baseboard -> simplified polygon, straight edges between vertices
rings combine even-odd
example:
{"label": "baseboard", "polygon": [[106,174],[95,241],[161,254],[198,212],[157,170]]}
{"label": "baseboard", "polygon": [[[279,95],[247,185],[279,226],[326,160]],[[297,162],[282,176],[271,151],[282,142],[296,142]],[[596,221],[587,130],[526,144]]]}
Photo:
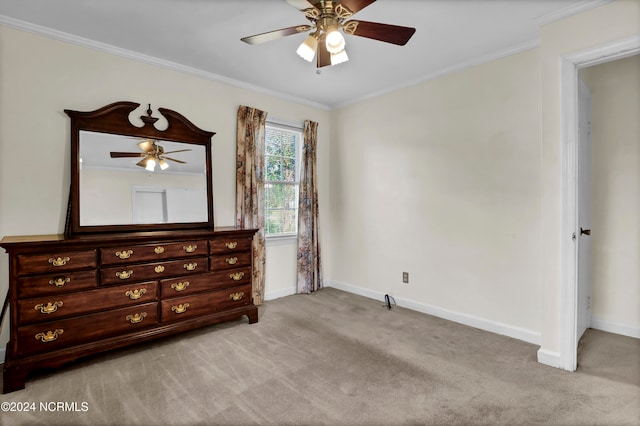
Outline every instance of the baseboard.
{"label": "baseboard", "polygon": [[540,348],[537,352],[537,361],[542,364],[556,368],[560,368],[561,364],[561,357],[559,353],[547,350]]}
{"label": "baseboard", "polygon": [[[406,308],[472,327],[521,340],[533,344],[539,345],[541,340],[541,333],[506,324],[449,310],[403,298],[396,297],[392,295],[397,305]],[[325,286],[335,288],[366,297],[378,300],[384,300],[384,294],[379,292],[336,281],[325,281]]]}
{"label": "baseboard", "polygon": [[296,294],[298,290],[294,287],[290,288],[288,288],[275,291],[266,292],[265,295],[264,299],[265,301],[272,300]]}
{"label": "baseboard", "polygon": [[605,320],[594,317],[592,317],[590,323],[590,328],[603,331],[621,335],[640,339],[640,328],[631,326],[624,324],[617,323]]}

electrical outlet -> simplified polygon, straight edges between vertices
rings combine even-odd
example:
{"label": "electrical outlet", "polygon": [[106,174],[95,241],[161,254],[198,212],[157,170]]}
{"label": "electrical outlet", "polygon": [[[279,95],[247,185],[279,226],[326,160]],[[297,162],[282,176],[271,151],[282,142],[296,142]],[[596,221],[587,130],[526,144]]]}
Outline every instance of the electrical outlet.
{"label": "electrical outlet", "polygon": [[402,276],[403,283],[409,283],[409,274],[408,272],[404,272],[403,271]]}

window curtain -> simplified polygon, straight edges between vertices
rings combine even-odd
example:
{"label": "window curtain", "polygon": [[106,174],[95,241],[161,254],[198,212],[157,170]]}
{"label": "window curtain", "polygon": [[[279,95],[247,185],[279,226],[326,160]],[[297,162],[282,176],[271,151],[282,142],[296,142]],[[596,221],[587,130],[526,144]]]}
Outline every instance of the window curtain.
{"label": "window curtain", "polygon": [[253,301],[256,306],[264,302],[265,274],[264,191],[264,153],[266,112],[246,106],[240,106],[238,111],[237,126],[236,201],[236,226],[243,228],[253,228],[259,231],[254,235],[252,252],[253,256]]}
{"label": "window curtain", "polygon": [[318,123],[307,120],[304,124],[304,137],[300,175],[298,215],[298,240],[297,263],[297,292],[308,294],[322,288],[321,263],[319,235],[319,219],[316,162],[317,131]]}

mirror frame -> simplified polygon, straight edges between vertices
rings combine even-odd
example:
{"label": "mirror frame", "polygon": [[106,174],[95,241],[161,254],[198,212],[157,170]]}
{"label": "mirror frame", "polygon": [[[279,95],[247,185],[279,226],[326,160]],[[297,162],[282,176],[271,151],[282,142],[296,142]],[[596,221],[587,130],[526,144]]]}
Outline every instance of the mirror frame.
{"label": "mirror frame", "polygon": [[[159,118],[153,117],[150,104],[146,115],[139,116],[143,123],[142,127],[135,126],[129,119],[130,114],[142,104],[134,102],[123,101],[110,104],[93,111],[77,111],[65,109],[64,112],[71,118],[71,186],[65,231],[67,235],[110,232],[164,231],[168,230],[214,229],[213,208],[212,175],[211,152],[211,139],[216,133],[200,129],[179,113],[165,108],[158,108],[158,112],[167,119],[168,125],[165,130],[159,130],[153,125]],[[143,224],[99,225],[82,226],[80,220],[80,131],[89,131],[134,137],[147,138],[200,145],[205,146],[206,187],[208,220],[204,222],[178,223]]]}

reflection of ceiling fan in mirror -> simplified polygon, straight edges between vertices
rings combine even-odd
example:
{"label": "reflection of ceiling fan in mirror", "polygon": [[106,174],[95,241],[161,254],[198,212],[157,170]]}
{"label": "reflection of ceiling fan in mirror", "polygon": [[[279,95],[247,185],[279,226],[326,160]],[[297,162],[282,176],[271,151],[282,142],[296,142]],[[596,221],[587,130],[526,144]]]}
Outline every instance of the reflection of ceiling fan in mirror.
{"label": "reflection of ceiling fan in mirror", "polygon": [[246,37],[240,39],[249,44],[257,44],[281,38],[286,36],[312,31],[298,49],[297,53],[304,59],[311,62],[317,52],[317,68],[339,64],[348,60],[345,48],[345,40],[342,34],[358,36],[402,46],[406,44],[415,32],[415,28],[358,20],[348,20],[357,12],[372,4],[376,0],[285,0],[290,4],[300,9],[311,25],[299,25]]}
{"label": "reflection of ceiling fan in mirror", "polygon": [[161,170],[167,169],[170,165],[165,161],[167,160],[183,164],[187,162],[165,156],[168,154],[176,153],[180,152],[191,151],[191,149],[185,149],[165,152],[163,147],[157,144],[157,141],[152,139],[145,139],[145,140],[137,144],[144,152],[110,152],[110,158],[126,158],[145,157],[135,165],[137,165],[144,168],[149,171],[154,171],[156,164],[160,166]]}

